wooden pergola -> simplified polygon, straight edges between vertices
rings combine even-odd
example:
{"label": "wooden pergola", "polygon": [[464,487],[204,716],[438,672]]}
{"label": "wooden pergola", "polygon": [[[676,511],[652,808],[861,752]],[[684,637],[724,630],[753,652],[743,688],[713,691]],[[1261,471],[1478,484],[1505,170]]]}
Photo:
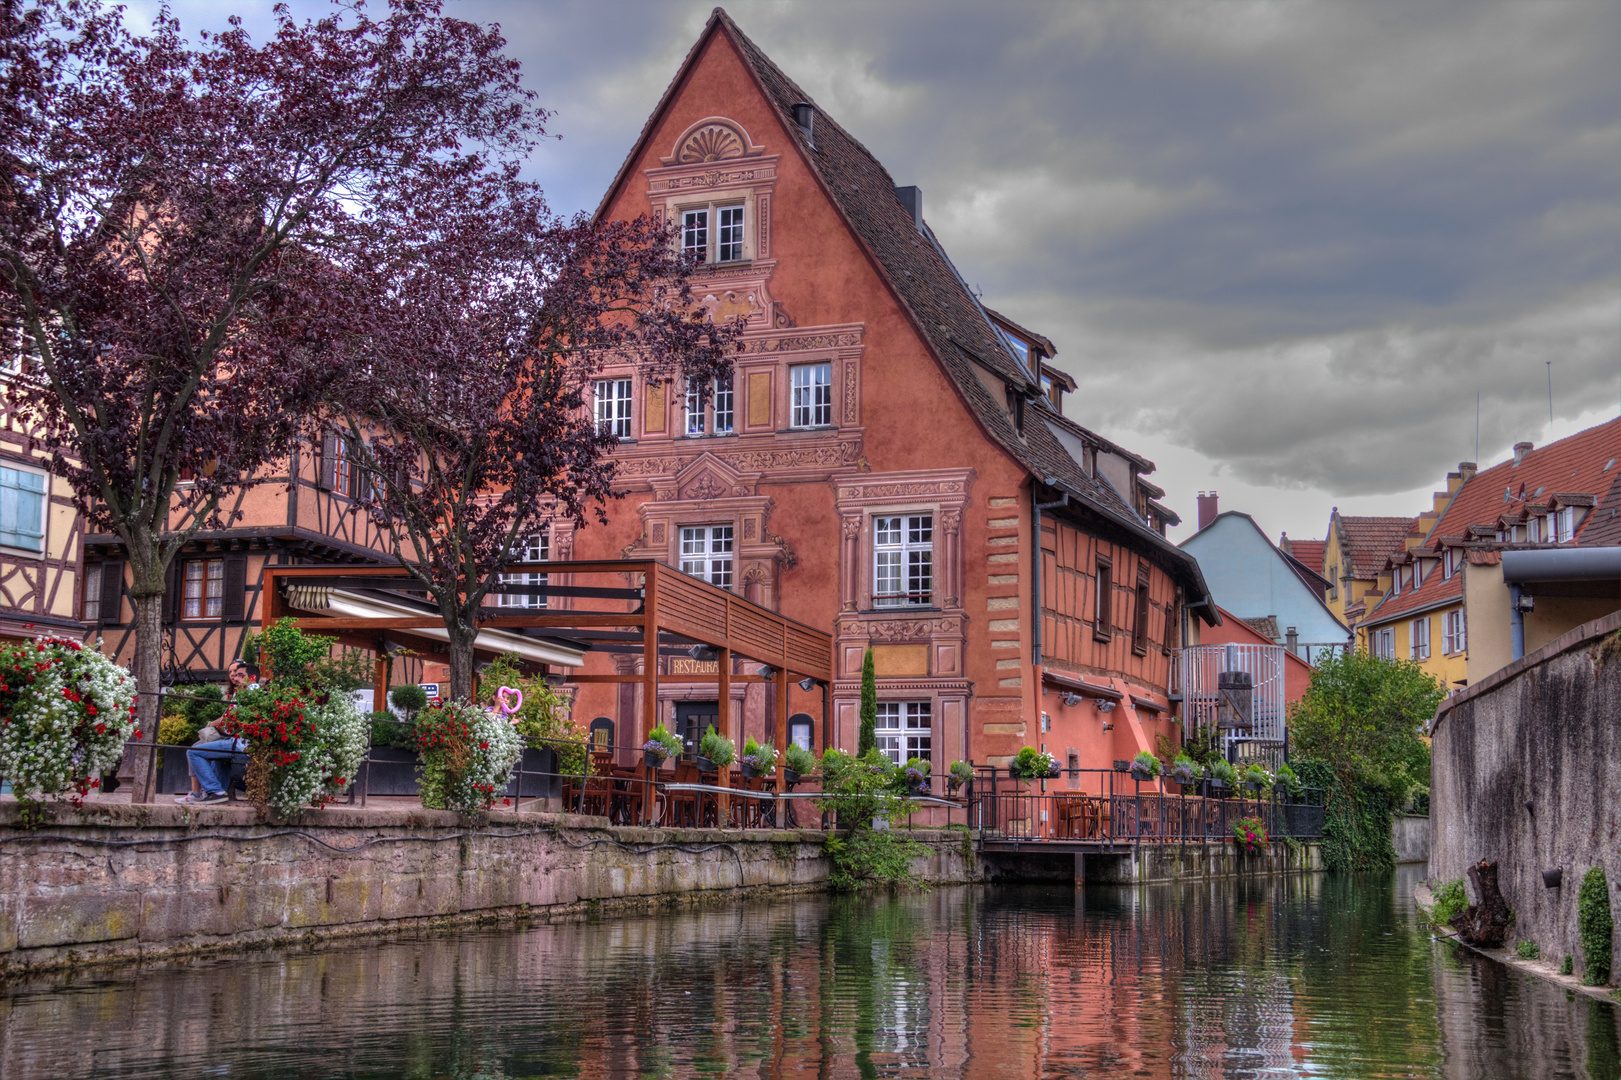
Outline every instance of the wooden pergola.
{"label": "wooden pergola", "polygon": [[[739,747],[741,718],[731,716],[730,691],[734,682],[774,682],[778,791],[785,790],[783,751],[788,742],[789,683],[810,679],[823,688],[823,745],[829,745],[832,635],[806,626],[654,560],[512,563],[506,575],[545,575],[545,581],[500,585],[500,593],[547,597],[547,607],[485,607],[478,621],[479,630],[545,631],[532,636],[590,654],[640,652],[640,673],[551,673],[567,684],[639,684],[643,691],[633,747],[639,747],[659,721],[660,656],[685,655],[696,646],[714,651],[718,671],[663,676],[668,683],[716,685],[726,735]],[[341,644],[376,652],[375,701],[387,695],[386,651],[392,643],[422,654],[442,654],[445,646],[424,633],[444,628],[440,614],[422,604],[425,586],[399,567],[266,566],[260,624],[291,616],[304,631],[336,637]],[[403,609],[401,615],[326,614],[319,608],[333,596],[368,598]],[[763,674],[733,674],[734,657],[763,665]],[[593,576],[624,584],[580,584]],[[492,654],[502,649],[481,643],[479,651]]]}

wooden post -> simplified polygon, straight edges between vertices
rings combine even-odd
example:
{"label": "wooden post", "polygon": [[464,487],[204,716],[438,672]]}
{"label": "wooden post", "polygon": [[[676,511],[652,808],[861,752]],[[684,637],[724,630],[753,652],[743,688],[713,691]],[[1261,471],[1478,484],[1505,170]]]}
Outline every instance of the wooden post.
{"label": "wooden post", "polygon": [[[730,706],[732,655],[729,647],[721,646],[718,653],[718,683],[719,731],[722,736],[732,740],[735,747],[734,726]],[[730,796],[724,793],[717,796],[717,827],[724,828],[729,824]],[[732,763],[717,766],[717,785],[723,788],[729,788]]]}
{"label": "wooden post", "polygon": [[374,664],[373,703],[373,711],[387,711],[388,707],[387,701],[389,664],[387,658],[380,650]]}
{"label": "wooden post", "polygon": [[[657,570],[650,567],[644,578],[644,620],[642,629],[644,640],[643,662],[644,666],[642,685],[643,697],[639,732],[633,744],[633,753],[639,753],[649,734],[658,722],[658,646],[659,628],[657,616]],[[653,804],[652,769],[646,771],[648,780],[643,793],[643,824],[650,824]]]}

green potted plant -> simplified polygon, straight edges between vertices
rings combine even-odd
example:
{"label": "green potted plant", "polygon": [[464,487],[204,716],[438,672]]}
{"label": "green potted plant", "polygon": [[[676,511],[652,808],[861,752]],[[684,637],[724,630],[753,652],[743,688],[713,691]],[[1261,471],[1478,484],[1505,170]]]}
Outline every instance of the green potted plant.
{"label": "green potted plant", "polygon": [[948,791],[954,794],[962,787],[972,783],[974,772],[973,766],[965,761],[959,760],[953,762],[949,765],[947,779]]}
{"label": "green potted plant", "polygon": [[1288,764],[1281,764],[1275,775],[1275,782],[1278,789],[1291,801],[1299,799],[1303,792],[1304,788],[1297,775]]}
{"label": "green potted plant", "polygon": [[1051,755],[1034,747],[1026,746],[1008,763],[1008,771],[1013,778],[1024,780],[1046,779],[1060,775],[1057,760]]}
{"label": "green potted plant", "polygon": [[785,778],[788,784],[797,784],[802,777],[815,771],[817,764],[816,758],[812,752],[796,743],[789,743],[784,752]]}
{"label": "green potted plant", "polygon": [[1237,772],[1234,766],[1225,760],[1218,758],[1209,765],[1206,793],[1224,799],[1227,791],[1232,789],[1237,784]]}
{"label": "green potted plant", "polygon": [[645,764],[652,768],[659,768],[667,758],[679,756],[682,750],[682,743],[678,736],[666,729],[663,724],[659,724],[652,730],[643,746]]}
{"label": "green potted plant", "polygon": [[1172,777],[1177,783],[1185,788],[1198,782],[1202,777],[1204,770],[1198,763],[1185,753],[1179,753],[1174,760],[1171,770]]}
{"label": "green potted plant", "polygon": [[1241,852],[1248,854],[1260,854],[1265,851],[1268,839],[1264,823],[1257,817],[1245,817],[1233,824],[1233,837]]}
{"label": "green potted plant", "polygon": [[901,773],[907,793],[914,795],[927,795],[929,791],[929,781],[931,769],[930,763],[925,759],[914,757],[907,760]]}
{"label": "green potted plant", "polygon": [[720,735],[714,726],[710,725],[701,739],[698,754],[698,764],[701,771],[709,772],[723,769],[730,765],[735,758],[735,744],[730,740]]}
{"label": "green potted plant", "polygon": [[1241,777],[1245,790],[1257,793],[1263,793],[1271,788],[1274,776],[1258,763],[1252,763],[1244,769]]}
{"label": "green potted plant", "polygon": [[744,776],[748,778],[755,778],[773,771],[776,767],[777,755],[772,743],[759,744],[749,736],[745,741],[745,750],[741,763]]}
{"label": "green potted plant", "polygon": [[1140,782],[1151,781],[1160,775],[1161,765],[1158,759],[1152,752],[1145,750],[1135,755],[1130,770],[1134,778]]}

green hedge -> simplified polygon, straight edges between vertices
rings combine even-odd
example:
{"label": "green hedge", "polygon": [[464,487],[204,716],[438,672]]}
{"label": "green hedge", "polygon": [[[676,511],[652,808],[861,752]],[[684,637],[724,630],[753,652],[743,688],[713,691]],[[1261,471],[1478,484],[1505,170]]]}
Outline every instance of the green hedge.
{"label": "green hedge", "polygon": [[1318,759],[1299,759],[1290,764],[1305,786],[1324,789],[1326,806],[1323,840],[1324,865],[1331,871],[1390,871],[1396,866],[1392,833],[1393,818],[1401,807],[1386,787],[1339,775],[1328,762]]}

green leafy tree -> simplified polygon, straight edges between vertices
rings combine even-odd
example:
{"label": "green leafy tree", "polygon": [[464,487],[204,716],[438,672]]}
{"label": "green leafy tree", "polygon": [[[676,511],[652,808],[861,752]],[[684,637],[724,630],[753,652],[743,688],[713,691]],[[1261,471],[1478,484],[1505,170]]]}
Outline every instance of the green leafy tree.
{"label": "green leafy tree", "polygon": [[863,757],[876,748],[876,732],[877,700],[874,656],[870,646],[865,653],[863,663],[860,697],[860,727],[857,752],[857,757]]}
{"label": "green leafy tree", "polygon": [[1429,786],[1430,753],[1421,732],[1445,694],[1443,683],[1413,663],[1380,658],[1359,650],[1327,654],[1317,665],[1306,693],[1290,707],[1289,723],[1292,748],[1298,756],[1325,760],[1342,779],[1356,781],[1387,791],[1398,804],[1415,788]]}

